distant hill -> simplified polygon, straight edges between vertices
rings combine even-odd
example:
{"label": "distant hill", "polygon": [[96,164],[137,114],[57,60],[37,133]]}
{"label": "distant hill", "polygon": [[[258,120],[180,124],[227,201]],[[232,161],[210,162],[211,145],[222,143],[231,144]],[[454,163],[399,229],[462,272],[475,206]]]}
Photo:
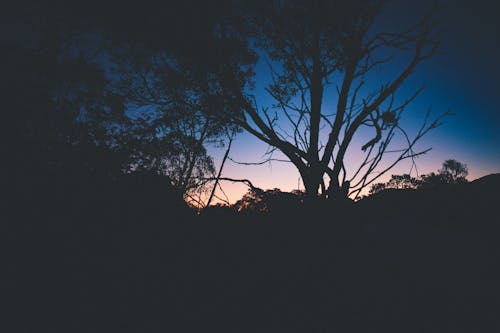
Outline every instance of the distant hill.
{"label": "distant hill", "polygon": [[363,199],[356,203],[357,210],[366,219],[387,219],[393,221],[409,221],[443,224],[467,224],[471,223],[480,224],[488,223],[494,221],[490,217],[497,214],[497,208],[500,203],[500,197],[496,194],[500,186],[500,174],[492,174],[464,184],[443,185],[428,189],[408,189],[404,190],[388,189]]}
{"label": "distant hill", "polygon": [[353,204],[322,201],[300,204],[278,194],[278,205],[264,214],[237,214],[229,209],[219,209],[208,214],[192,215],[166,179],[154,175],[134,174],[111,179],[86,176],[53,179],[19,204],[15,212],[25,218],[8,224],[0,223],[6,254],[3,264],[2,282],[7,292],[2,293],[2,301],[7,305],[6,322],[19,330],[2,330],[8,332],[199,332],[213,327],[219,332],[497,332],[500,322],[497,314],[500,248],[494,215],[498,206],[496,191],[500,182],[500,175],[491,175],[466,184],[422,190],[388,190]]}
{"label": "distant hill", "polygon": [[494,173],[496,174],[491,174],[477,179],[469,183],[474,190],[479,190],[483,192],[490,192],[492,193],[498,191],[500,187],[500,173]]}

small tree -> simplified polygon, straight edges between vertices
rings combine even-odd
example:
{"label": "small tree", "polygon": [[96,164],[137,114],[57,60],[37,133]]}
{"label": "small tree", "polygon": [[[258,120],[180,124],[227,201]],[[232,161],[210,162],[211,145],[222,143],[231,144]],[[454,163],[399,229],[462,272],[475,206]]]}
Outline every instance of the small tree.
{"label": "small tree", "polygon": [[379,183],[373,184],[370,188],[369,194],[375,194],[382,191],[386,189],[414,189],[419,187],[420,181],[409,174],[404,174],[402,175],[392,175],[390,180],[386,183]]}
{"label": "small tree", "polygon": [[441,175],[446,183],[456,184],[457,183],[463,183],[467,182],[468,169],[467,165],[456,160],[452,159],[447,159],[442,165],[442,169],[439,170],[440,175]]}

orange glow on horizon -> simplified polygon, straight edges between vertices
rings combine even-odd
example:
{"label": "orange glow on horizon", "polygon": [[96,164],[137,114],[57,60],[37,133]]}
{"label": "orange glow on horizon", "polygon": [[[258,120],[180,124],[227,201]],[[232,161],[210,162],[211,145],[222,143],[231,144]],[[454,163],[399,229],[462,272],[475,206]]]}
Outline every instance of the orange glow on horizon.
{"label": "orange glow on horizon", "polygon": [[[259,165],[241,165],[227,160],[222,176],[237,179],[249,179],[257,187],[267,190],[277,188],[288,193],[293,190],[304,190],[303,185],[298,172],[292,163],[274,162]],[[500,165],[489,165],[463,153],[457,153],[448,149],[436,147],[427,154],[422,156],[416,160],[418,174],[414,170],[411,176],[418,176],[438,171],[446,159],[454,158],[468,165],[470,174],[467,178],[471,181],[489,174],[500,172]],[[248,162],[258,162],[266,149],[266,145],[260,143],[242,141],[235,143],[231,157],[237,161]],[[233,204],[240,199],[250,189],[247,185],[238,182],[222,181],[221,185],[225,195],[219,190],[215,193]],[[411,162],[407,160],[397,165],[375,182],[385,182],[389,180],[391,175],[409,173],[411,166]],[[212,204],[221,203],[224,201],[215,199]],[[368,194],[368,187],[362,193]],[[216,165],[220,165],[220,161],[216,159]],[[355,160],[355,156],[350,156],[351,160]]]}

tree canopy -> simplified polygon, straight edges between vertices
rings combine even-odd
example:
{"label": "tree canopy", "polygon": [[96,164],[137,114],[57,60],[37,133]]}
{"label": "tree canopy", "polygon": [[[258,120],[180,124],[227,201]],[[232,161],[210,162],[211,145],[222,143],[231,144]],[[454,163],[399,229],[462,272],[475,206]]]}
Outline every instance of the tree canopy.
{"label": "tree canopy", "polygon": [[443,162],[442,167],[438,172],[439,173],[432,172],[428,174],[424,174],[419,177],[413,177],[409,174],[397,175],[392,175],[390,180],[385,183],[376,183],[371,185],[369,192],[371,194],[375,194],[387,189],[419,189],[432,188],[444,185],[468,183],[467,182],[468,169],[466,164],[453,159],[448,159]]}
{"label": "tree canopy", "polygon": [[[330,197],[350,195],[359,196],[363,188],[367,187],[402,160],[415,158],[429,150],[417,150],[417,142],[431,130],[439,126],[442,115],[430,120],[430,112],[424,113],[422,126],[412,135],[401,125],[402,114],[422,90],[421,86],[408,96],[402,97],[398,93],[402,85],[421,63],[429,58],[435,53],[438,43],[429,24],[425,21],[402,31],[374,31],[373,22],[382,9],[382,3],[378,1],[355,1],[281,1],[261,3],[247,12],[250,34],[255,40],[254,46],[267,62],[273,80],[265,90],[276,102],[271,105],[259,105],[260,101],[248,96],[243,119],[235,119],[244,129],[272,147],[271,154],[276,150],[282,152],[299,171],[306,191],[311,198],[320,195]],[[394,54],[407,59],[391,65],[399,68],[396,74],[385,82],[378,81],[381,76],[373,73],[389,66]],[[364,152],[364,158],[355,166],[346,164],[346,160],[353,148]],[[354,138],[361,133],[371,136],[357,148]],[[393,141],[404,142],[396,147]],[[386,160],[389,152],[395,157]]]}

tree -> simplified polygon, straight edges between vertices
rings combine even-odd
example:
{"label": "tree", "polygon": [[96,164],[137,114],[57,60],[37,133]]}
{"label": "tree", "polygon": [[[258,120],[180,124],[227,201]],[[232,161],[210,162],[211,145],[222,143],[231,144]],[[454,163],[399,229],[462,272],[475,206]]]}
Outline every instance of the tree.
{"label": "tree", "polygon": [[466,176],[468,175],[468,170],[467,165],[458,161],[451,159],[444,161],[441,168],[438,173],[432,172],[428,174],[424,174],[417,178],[412,177],[408,174],[398,175],[392,175],[390,180],[385,183],[376,183],[371,185],[369,193],[371,195],[381,192],[386,189],[419,189],[432,188],[443,185],[450,184],[459,184],[467,182]]}
{"label": "tree", "polygon": [[[275,101],[273,105],[260,108],[250,94],[243,102],[244,114],[236,119],[238,124],[258,139],[273,147],[269,157],[277,150],[283,153],[299,172],[308,196],[315,197],[319,194],[330,198],[346,195],[359,196],[362,189],[370,185],[402,160],[411,159],[426,153],[429,149],[416,150],[416,144],[427,133],[440,125],[440,120],[445,114],[430,120],[430,110],[425,114],[423,123],[412,137],[401,125],[402,114],[424,88],[417,88],[409,97],[401,99],[397,94],[400,88],[421,63],[433,56],[438,44],[428,23],[424,22],[402,32],[373,32],[372,24],[382,8],[380,1],[363,0],[353,1],[289,1],[261,2],[248,18],[252,35],[259,53],[266,57],[273,80],[266,90]],[[372,73],[390,63],[392,53],[409,58],[392,79],[382,83],[375,89],[366,85],[369,80],[378,80],[379,76]],[[346,157],[357,148],[363,152],[364,157],[356,167],[346,165]],[[357,147],[353,137],[362,134],[371,136],[365,143]],[[333,112],[327,108],[326,101],[336,103]],[[392,141],[404,141],[404,146],[393,147]],[[395,157],[388,161],[382,158],[390,153]]]}
{"label": "tree", "polygon": [[255,188],[251,188],[244,196],[233,205],[234,209],[239,212],[245,211],[246,212],[259,212],[259,213],[276,211],[285,212],[291,208],[289,207],[297,207],[303,200],[302,196],[303,193],[297,191],[289,192],[283,192],[276,188],[269,190],[263,190]]}
{"label": "tree", "polygon": [[[36,77],[46,91],[48,107],[55,109],[51,95],[56,97],[61,108],[55,112],[67,121],[61,128],[73,135],[79,128],[78,135],[83,136],[87,142],[105,147],[125,157],[121,162],[121,171],[128,172],[145,171],[167,175],[174,186],[183,192],[188,200],[199,200],[199,190],[205,188],[215,176],[214,162],[207,152],[207,145],[222,145],[239,131],[238,127],[227,121],[227,114],[237,112],[235,105],[243,87],[248,84],[254,57],[234,29],[230,29],[226,18],[231,19],[232,1],[220,1],[218,7],[204,1],[190,0],[181,3],[165,2],[138,6],[120,3],[120,15],[116,15],[116,3],[100,4],[97,11],[93,2],[56,5],[55,9],[29,0],[23,13],[23,21],[32,23],[20,30],[30,30],[26,45],[40,39],[36,46],[41,54],[49,49],[48,61],[56,63],[68,56],[77,63],[82,59],[79,76],[60,66],[39,66],[48,68]],[[70,84],[59,82],[46,82],[54,73],[66,75]],[[55,117],[45,117],[33,107],[33,113],[43,120],[53,121]],[[87,79],[95,73],[101,81],[92,83]],[[70,146],[82,138],[73,138],[67,141]],[[11,75],[23,77],[17,73],[13,70]],[[59,133],[48,129],[47,133]]]}
{"label": "tree", "polygon": [[[167,50],[167,45],[159,49],[150,49],[141,45],[126,45],[127,51],[119,50],[114,55],[116,77],[113,92],[123,98],[134,113],[135,122],[141,121],[142,143],[135,151],[131,163],[133,169],[144,168],[168,175],[176,187],[184,193],[186,200],[199,207],[204,205],[201,194],[209,190],[208,186],[215,177],[215,170],[212,158],[207,153],[207,145],[223,145],[226,140],[230,142],[239,129],[236,125],[228,122],[227,114],[238,112],[234,95],[239,96],[247,83],[250,72],[246,65],[254,60],[251,54],[240,57],[231,53],[236,51],[235,36],[226,33],[222,34],[216,33],[205,37],[211,41],[203,41],[203,45],[211,44],[212,54],[205,50],[202,58],[180,49]],[[229,52],[223,51],[229,47]]]}
{"label": "tree", "polygon": [[432,188],[438,186],[449,184],[461,184],[467,182],[468,169],[466,164],[460,162],[453,159],[449,159],[443,162],[442,167],[437,173],[432,172],[432,173],[426,175],[422,175],[421,178],[419,188]]}
{"label": "tree", "polygon": [[[37,25],[33,22],[34,27],[24,27],[29,33],[30,43],[24,43],[21,39],[8,42],[2,41],[3,52],[2,59],[5,66],[4,78],[9,84],[5,86],[4,107],[9,110],[3,123],[4,127],[3,133],[9,138],[6,154],[10,159],[8,174],[10,178],[14,175],[24,178],[36,174],[46,176],[46,172],[53,174],[61,174],[73,168],[90,171],[95,168],[96,156],[106,149],[98,146],[104,142],[103,131],[116,112],[120,112],[120,108],[107,93],[106,88],[108,81],[100,67],[88,61],[84,55],[74,51],[67,39],[67,33],[50,26]],[[82,153],[78,156],[72,153],[77,151]],[[37,29],[37,34],[29,29]]]}
{"label": "tree", "polygon": [[[102,161],[112,161],[117,173],[148,172],[167,176],[173,186],[183,193],[186,200],[198,206],[204,204],[201,200],[216,175],[212,157],[207,152],[207,145],[222,145],[239,131],[238,127],[227,121],[227,113],[235,113],[235,104],[244,86],[248,84],[254,57],[234,29],[229,28],[231,1],[220,1],[218,7],[204,1],[189,0],[181,3],[165,2],[138,6],[120,3],[120,15],[116,15],[116,3],[97,4],[92,1],[50,6],[34,1],[13,5],[14,12],[20,12],[19,22],[12,23],[13,36],[8,35],[16,46],[6,45],[5,60],[8,70],[5,75],[9,82],[7,106],[14,110],[9,114],[12,118],[4,132],[15,138],[16,143],[27,142],[26,147],[14,147],[8,154],[20,158],[12,163],[21,176],[29,169],[39,170],[50,163],[64,164],[72,161],[76,167],[92,164],[92,170],[103,166]],[[22,38],[15,38],[17,29]],[[102,158],[106,151],[109,158]]]}
{"label": "tree", "polygon": [[369,192],[370,195],[378,193],[386,189],[415,189],[419,187],[420,181],[409,174],[405,174],[401,175],[392,175],[390,180],[386,183],[376,183],[371,185]]}
{"label": "tree", "polygon": [[449,159],[442,163],[442,169],[438,171],[442,176],[446,183],[450,183],[454,184],[467,182],[468,169],[467,165],[456,160],[452,159]]}

